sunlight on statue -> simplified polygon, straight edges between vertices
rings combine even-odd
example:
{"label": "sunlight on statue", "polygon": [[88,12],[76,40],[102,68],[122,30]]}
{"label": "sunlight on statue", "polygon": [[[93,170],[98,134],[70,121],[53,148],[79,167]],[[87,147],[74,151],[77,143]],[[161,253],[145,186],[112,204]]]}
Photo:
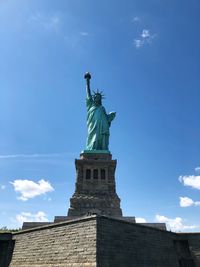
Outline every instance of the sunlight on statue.
{"label": "sunlight on statue", "polygon": [[87,72],[84,77],[86,80],[86,90],[87,98],[86,96],[87,116],[87,122],[88,134],[87,139],[86,150],[91,150],[89,151],[98,150],[108,152],[109,152],[109,136],[110,134],[109,130],[111,123],[114,119],[116,115],[116,112],[112,112],[108,114],[107,114],[105,109],[102,105],[103,94],[97,90],[97,92],[94,92],[94,95],[91,94],[90,86],[90,82],[91,76],[89,72]]}

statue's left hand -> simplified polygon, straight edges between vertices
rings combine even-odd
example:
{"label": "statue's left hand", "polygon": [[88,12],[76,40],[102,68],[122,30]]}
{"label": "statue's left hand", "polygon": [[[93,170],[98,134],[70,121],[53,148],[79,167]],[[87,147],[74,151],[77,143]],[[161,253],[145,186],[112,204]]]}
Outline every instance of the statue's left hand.
{"label": "statue's left hand", "polygon": [[116,112],[111,112],[108,114],[108,118],[110,122],[113,121],[116,115]]}
{"label": "statue's left hand", "polygon": [[111,113],[113,117],[113,120],[116,116],[116,112],[113,112]]}

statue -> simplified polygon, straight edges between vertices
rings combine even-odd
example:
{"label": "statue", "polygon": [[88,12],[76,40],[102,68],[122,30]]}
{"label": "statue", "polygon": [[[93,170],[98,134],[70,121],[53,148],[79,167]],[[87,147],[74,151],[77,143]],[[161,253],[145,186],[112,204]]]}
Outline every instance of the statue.
{"label": "statue", "polygon": [[94,95],[91,94],[90,86],[90,82],[91,76],[89,72],[87,72],[84,77],[86,80],[86,95],[87,117],[87,124],[88,132],[86,148],[87,151],[94,151],[98,150],[98,152],[104,152],[109,153],[109,136],[110,134],[109,129],[111,125],[111,123],[114,119],[116,115],[116,112],[111,112],[107,114],[105,109],[102,105],[103,94],[97,90],[97,92],[94,92]]}

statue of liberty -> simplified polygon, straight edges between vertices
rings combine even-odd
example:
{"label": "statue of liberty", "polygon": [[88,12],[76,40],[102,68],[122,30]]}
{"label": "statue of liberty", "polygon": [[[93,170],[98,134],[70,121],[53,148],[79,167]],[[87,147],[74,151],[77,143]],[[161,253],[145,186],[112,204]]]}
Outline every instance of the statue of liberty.
{"label": "statue of liberty", "polygon": [[107,114],[105,109],[102,105],[103,94],[97,90],[97,92],[94,92],[94,95],[91,94],[90,86],[90,82],[91,76],[89,72],[87,72],[84,77],[86,80],[86,94],[87,118],[87,122],[88,134],[87,139],[86,150],[93,151],[100,150],[99,152],[109,153],[109,136],[110,134],[109,129],[111,125],[111,123],[114,119],[116,115],[116,112],[111,112]]}

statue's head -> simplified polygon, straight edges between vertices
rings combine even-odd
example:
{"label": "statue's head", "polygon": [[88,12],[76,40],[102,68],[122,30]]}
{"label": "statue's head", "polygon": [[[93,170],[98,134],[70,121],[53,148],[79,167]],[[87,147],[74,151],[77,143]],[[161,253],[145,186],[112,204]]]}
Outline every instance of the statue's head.
{"label": "statue's head", "polygon": [[102,100],[104,97],[103,93],[98,91],[98,88],[96,92],[94,92],[93,96],[93,100],[96,105],[102,105]]}

